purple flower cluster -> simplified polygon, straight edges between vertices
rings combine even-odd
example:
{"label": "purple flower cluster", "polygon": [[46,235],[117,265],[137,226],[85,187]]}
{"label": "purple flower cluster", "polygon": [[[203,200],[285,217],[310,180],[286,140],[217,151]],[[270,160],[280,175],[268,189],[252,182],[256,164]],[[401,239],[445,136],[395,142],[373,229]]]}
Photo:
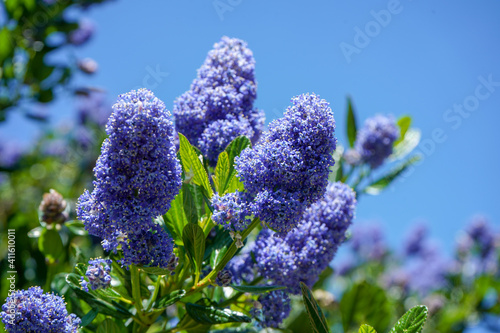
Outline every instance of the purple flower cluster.
{"label": "purple flower cluster", "polygon": [[212,198],[212,204],[214,208],[212,219],[215,223],[222,226],[230,231],[241,231],[245,229],[251,221],[247,216],[251,215],[251,209],[246,198],[246,194],[241,192],[235,192],[233,193],[229,193],[221,197],[216,193]]}
{"label": "purple flower cluster", "polygon": [[262,230],[257,239],[254,251],[257,269],[261,275],[272,280],[276,284],[286,286],[288,291],[295,294],[300,293],[300,287],[299,282],[303,282],[310,287],[317,281],[320,274],[332,260],[338,248],[345,239],[345,234],[353,219],[356,205],[355,193],[352,189],[343,183],[338,182],[329,185],[323,198],[312,205],[307,209],[297,228],[291,231],[284,237],[278,237],[271,231],[267,229]]}
{"label": "purple flower cluster", "polygon": [[350,246],[354,253],[362,260],[381,260],[387,253],[387,249],[384,238],[383,232],[379,225],[373,224],[369,225],[359,226],[353,229],[350,241]]}
{"label": "purple flower cluster", "polygon": [[415,256],[421,254],[425,249],[426,244],[425,243],[428,234],[428,230],[426,226],[422,224],[417,224],[410,232],[406,238],[404,243],[404,247],[403,251],[406,256]]}
{"label": "purple flower cluster", "polygon": [[336,140],[334,136],[335,126],[333,115],[328,103],[314,94],[303,94],[292,98],[292,105],[284,112],[284,117],[273,121],[269,126],[269,131],[253,149],[247,148],[235,160],[235,167],[246,191],[254,198],[252,206],[253,214],[268,224],[269,227],[278,232],[285,233],[293,229],[300,220],[302,214],[308,206],[322,197],[326,189],[329,169],[334,163],[332,154],[336,147]]}
{"label": "purple flower cluster", "polygon": [[81,320],[74,314],[68,314],[64,299],[54,294],[44,292],[39,286],[31,287],[27,290],[18,290],[11,294],[3,305],[1,315],[6,331],[12,333],[30,332],[45,333],[76,333]]}
{"label": "purple flower cluster", "polygon": [[290,298],[286,293],[281,290],[276,290],[278,291],[273,291],[260,296],[257,301],[261,304],[261,309],[253,308],[250,313],[260,321],[259,326],[268,327],[273,327],[277,328],[289,315],[291,310]]}
{"label": "purple flower cluster", "polygon": [[94,23],[88,19],[84,18],[78,23],[78,27],[77,29],[70,32],[68,36],[68,41],[72,44],[78,46],[83,44],[89,40],[92,36],[94,32],[95,28]]}
{"label": "purple flower cluster", "polygon": [[359,152],[363,161],[369,164],[374,169],[380,166],[383,162],[392,152],[393,144],[399,136],[399,130],[395,121],[394,118],[381,115],[377,115],[374,117],[370,118],[365,121],[364,127],[359,130],[357,134],[355,149]]}
{"label": "purple flower cluster", "polygon": [[175,100],[173,110],[177,131],[183,134],[193,145],[198,146],[211,163],[215,164],[218,156],[235,137],[245,135],[256,143],[262,131],[264,123],[264,113],[260,110],[253,108],[253,103],[256,98],[257,85],[255,79],[255,61],[251,52],[244,41],[234,38],[222,37],[219,43],[214,44],[214,49],[210,51],[204,63],[198,71],[198,76],[192,83],[191,88]]}
{"label": "purple flower cluster", "polygon": [[84,290],[88,292],[89,290],[88,285],[90,284],[92,290],[102,289],[106,289],[110,285],[111,281],[111,277],[109,273],[111,269],[109,265],[113,262],[109,259],[96,259],[88,261],[89,265],[85,274],[89,281],[88,282],[81,276],[81,285]]}
{"label": "purple flower cluster", "polygon": [[424,251],[420,252],[418,256],[412,260],[408,261],[405,266],[405,269],[408,273],[409,280],[408,282],[408,286],[410,290],[417,292],[422,296],[429,294],[432,291],[440,288],[444,286],[446,282],[446,276],[449,272],[450,267],[449,263],[441,254],[436,247],[431,244],[428,244]]}
{"label": "purple flower cluster", "polygon": [[173,142],[173,125],[170,119],[170,115],[163,102],[158,99],[147,88],[120,95],[107,124],[106,131],[109,136],[103,143],[101,154],[97,161],[94,173],[96,178],[93,192],[85,191],[79,199],[77,210],[78,218],[84,221],[86,230],[91,234],[102,238],[105,250],[114,251],[121,247],[124,257],[122,265],[137,264],[167,267],[172,253],[173,243],[171,238],[164,229],[154,222],[152,218],[167,213],[172,200],[179,191],[181,184],[181,168]]}
{"label": "purple flower cluster", "polygon": [[232,275],[230,271],[226,270],[223,270],[219,271],[216,277],[215,284],[217,284],[219,286],[226,287],[230,285],[232,279]]}
{"label": "purple flower cluster", "polygon": [[254,265],[252,258],[249,252],[236,256],[231,259],[226,266],[226,268],[232,275],[232,282],[237,285],[240,285],[243,281],[248,282],[252,281],[254,278],[254,274],[252,268]]}

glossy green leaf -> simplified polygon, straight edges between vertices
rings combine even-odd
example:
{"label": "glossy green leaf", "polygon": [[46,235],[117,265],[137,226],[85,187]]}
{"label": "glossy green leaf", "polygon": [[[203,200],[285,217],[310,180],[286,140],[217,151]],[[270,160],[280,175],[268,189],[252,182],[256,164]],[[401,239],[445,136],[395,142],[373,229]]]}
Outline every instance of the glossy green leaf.
{"label": "glossy green leaf", "polygon": [[397,124],[400,129],[400,135],[398,139],[393,143],[393,146],[395,146],[401,142],[404,138],[407,132],[411,125],[412,120],[410,116],[404,116],[399,119],[398,118]]}
{"label": "glossy green leaf", "polygon": [[247,148],[251,148],[251,141],[245,136],[239,136],[230,143],[225,150],[228,154],[229,170],[229,175],[227,179],[227,183],[224,188],[228,188],[230,183],[233,182],[233,178],[236,177],[236,171],[234,167],[234,161],[236,157],[240,155],[243,150]]}
{"label": "glossy green leaf", "polygon": [[421,306],[416,306],[407,311],[399,320],[395,326],[389,333],[419,333],[422,331],[426,321],[428,313],[427,307],[420,305]]}
{"label": "glossy green leaf", "polygon": [[347,100],[348,105],[347,120],[347,133],[348,137],[349,145],[351,148],[355,146],[354,145],[356,139],[357,131],[357,127],[355,114],[351,98],[348,97]]}
{"label": "glossy green leaf", "polygon": [[[202,324],[196,321],[187,314],[186,313],[177,325],[177,327],[182,327],[183,331],[190,333],[204,333],[208,332],[211,326],[211,325]],[[158,333],[170,333],[171,331],[169,330],[167,331],[162,331]]]}
{"label": "glossy green leaf", "polygon": [[375,329],[372,327],[368,325],[365,324],[361,326],[358,332],[359,333],[377,333]]}
{"label": "glossy green leaf", "polygon": [[415,155],[395,168],[386,175],[376,180],[368,185],[363,191],[369,194],[375,195],[379,194],[382,190],[386,188],[410,166],[420,160],[420,155]]}
{"label": "glossy green leaf", "polygon": [[182,236],[185,248],[187,253],[190,260],[194,263],[196,272],[199,273],[201,270],[201,265],[205,249],[205,236],[203,230],[199,226],[195,224],[189,223],[184,228]]}
{"label": "glossy green leaf", "polygon": [[83,222],[76,220],[72,220],[74,221],[68,221],[64,223],[64,227],[65,225],[73,234],[83,236],[83,235],[87,235],[87,231],[85,230]]}
{"label": "glossy green leaf", "polygon": [[183,190],[181,190],[171,203],[171,206],[165,216],[165,224],[168,229],[173,237],[176,244],[181,246],[183,245],[182,238],[182,232],[184,228],[188,223],[188,221],[184,211],[183,200]]}
{"label": "glossy green leaf", "polygon": [[318,333],[326,333],[330,332],[326,319],[321,309],[318,304],[314,298],[312,293],[310,289],[302,282],[300,282],[300,285],[304,302],[313,332]]}
{"label": "glossy green leaf", "polygon": [[395,160],[399,160],[405,157],[415,149],[418,145],[420,141],[421,137],[421,132],[417,129],[413,129],[409,128],[406,133],[403,140],[401,141],[393,147],[393,152],[388,159],[392,161]]}
{"label": "glossy green leaf", "polygon": [[183,297],[184,297],[185,293],[186,293],[185,290],[177,290],[173,292],[162,297],[156,301],[153,305],[154,308],[159,309],[165,308],[175,303]]}
{"label": "glossy green leaf", "polygon": [[191,223],[198,224],[198,220],[203,214],[203,206],[204,204],[203,197],[198,186],[191,184],[184,183],[182,186],[183,201],[183,205],[184,213],[188,222]]}
{"label": "glossy green leaf", "polygon": [[98,313],[99,313],[97,309],[93,308],[86,314],[81,318],[81,326],[84,327],[88,325],[97,317]]}
{"label": "glossy green leaf", "polygon": [[199,185],[206,191],[206,195],[210,198],[212,197],[213,193],[208,177],[207,173],[194,149],[186,138],[179,132],[180,150],[180,154],[182,161],[182,165],[187,176],[192,173],[192,178],[195,184]]}
{"label": "glossy green leaf", "polygon": [[222,249],[227,248],[231,245],[233,241],[229,233],[226,229],[220,229],[216,226],[213,228],[217,228],[216,237],[206,241],[206,248],[204,256],[204,260],[211,258],[213,252],[217,251],[221,252]]}
{"label": "glossy green leaf", "polygon": [[346,332],[352,329],[357,329],[361,324],[368,323],[380,332],[385,332],[389,326],[392,313],[392,307],[383,289],[366,281],[362,281],[353,285],[349,290],[344,293],[340,302],[340,308],[343,327]]}
{"label": "glossy green leaf", "polygon": [[230,173],[229,157],[227,152],[223,151],[218,158],[217,164],[215,169],[214,182],[216,189],[220,196],[221,196],[225,193],[226,187],[229,183],[229,171]]}
{"label": "glossy green leaf", "polygon": [[213,306],[207,306],[198,304],[188,303],[186,305],[186,310],[190,317],[199,323],[207,325],[220,324],[235,322],[251,322],[251,318],[242,313],[228,309],[224,309]]}
{"label": "glossy green leaf", "polygon": [[285,287],[283,286],[269,285],[255,285],[243,286],[245,285],[238,286],[234,285],[230,285],[230,287],[240,292],[257,293],[264,293],[276,290],[285,289]]}
{"label": "glossy green leaf", "polygon": [[115,323],[115,321],[110,318],[106,318],[99,326],[97,330],[97,333],[121,333],[122,331],[119,326]]}
{"label": "glossy green leaf", "polygon": [[64,255],[64,247],[60,236],[57,230],[53,229],[48,229],[44,228],[42,231],[38,241],[39,248],[42,253],[50,260],[56,260],[60,258]]}

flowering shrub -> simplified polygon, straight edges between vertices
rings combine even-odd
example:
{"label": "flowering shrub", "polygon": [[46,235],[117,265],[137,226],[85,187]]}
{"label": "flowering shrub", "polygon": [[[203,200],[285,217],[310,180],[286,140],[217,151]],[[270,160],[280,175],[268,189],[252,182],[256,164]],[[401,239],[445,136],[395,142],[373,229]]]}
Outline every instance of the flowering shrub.
{"label": "flowering shrub", "polygon": [[[378,230],[347,231],[354,222],[358,198],[364,194],[379,194],[419,158],[409,155],[420,139],[408,116],[396,120],[382,115],[368,120],[358,132],[353,107],[349,99],[347,116],[348,150],[336,140],[334,114],[327,101],[312,92],[293,97],[282,118],[272,121],[265,132],[263,112],[253,106],[258,91],[254,73],[255,59],[244,41],[223,37],[209,53],[190,89],[174,101],[174,124],[164,102],[145,88],[119,95],[107,122],[105,138],[93,169],[93,186],[84,191],[81,182],[70,183],[80,191],[64,197],[54,190],[44,196],[39,208],[40,225],[26,234],[36,240],[46,268],[44,286],[10,292],[2,308],[2,321],[7,332],[224,332],[254,332],[269,328],[287,329],[293,332],[328,332],[341,326],[346,331],[361,326],[360,332],[388,331],[392,322],[397,322],[391,332],[422,332],[428,308],[399,298],[395,312],[383,288],[401,288],[406,293],[425,297],[446,285],[449,273],[458,278],[466,262],[477,260],[477,274],[498,272],[495,242],[485,223],[478,222],[467,233],[454,269],[450,270],[437,259],[439,255],[425,245],[425,230],[417,230],[407,242],[403,258],[417,259],[408,267],[376,266],[391,257]],[[333,274],[330,265],[338,249],[347,239],[356,258]],[[330,279],[337,279],[348,286],[339,303],[325,288]],[[81,126],[102,124],[101,116],[83,108],[80,114]],[[70,35],[72,43],[84,43],[92,29],[82,25],[83,30]],[[364,264],[379,267],[375,278],[356,273]],[[432,311],[440,305],[437,299],[421,299]],[[93,110],[100,110],[103,106],[98,102]],[[419,272],[428,276],[415,279]]]}

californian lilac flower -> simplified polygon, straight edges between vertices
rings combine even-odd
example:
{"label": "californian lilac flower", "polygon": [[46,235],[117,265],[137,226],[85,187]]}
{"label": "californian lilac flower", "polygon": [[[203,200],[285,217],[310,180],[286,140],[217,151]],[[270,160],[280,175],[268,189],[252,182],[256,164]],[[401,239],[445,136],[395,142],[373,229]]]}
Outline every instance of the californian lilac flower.
{"label": "californian lilac flower", "polygon": [[123,265],[136,264],[167,267],[172,251],[172,239],[163,228],[153,222],[153,217],[167,213],[172,200],[179,191],[181,184],[181,167],[176,155],[173,139],[173,125],[170,119],[170,114],[163,103],[146,88],[120,95],[105,130],[109,136],[103,143],[101,154],[94,169],[95,177],[93,193],[86,191],[81,195],[77,207],[78,218],[84,221],[86,230],[91,234],[102,238],[104,250],[115,251],[120,246],[124,254]]}
{"label": "californian lilac flower", "polygon": [[232,275],[230,271],[228,270],[222,270],[218,272],[215,282],[218,286],[226,287],[230,285],[232,279]]}
{"label": "californian lilac flower", "polygon": [[299,282],[303,282],[310,287],[317,281],[321,272],[326,268],[333,258],[339,246],[345,239],[345,234],[353,219],[356,203],[355,194],[353,190],[343,183],[338,182],[329,185],[323,198],[312,205],[306,210],[297,228],[291,231],[284,237],[278,237],[271,231],[267,229],[262,230],[257,240],[253,252],[255,256],[257,270],[263,276],[272,280],[278,285],[286,286],[288,291],[295,294],[300,292]]}
{"label": "californian lilac flower", "polygon": [[90,284],[92,290],[102,289],[106,289],[110,285],[111,281],[111,277],[109,273],[111,269],[109,265],[113,262],[109,259],[96,259],[88,261],[89,265],[86,272],[86,276],[89,281],[87,282],[82,276],[81,284],[83,289],[88,292],[89,290],[88,285]]}
{"label": "californian lilac flower", "polygon": [[7,141],[3,140],[0,143],[0,166],[4,167],[9,168],[13,166],[18,163],[21,158],[23,154],[23,150],[21,146],[16,143],[12,141]]}
{"label": "californian lilac flower", "polygon": [[394,119],[394,118],[381,115],[377,115],[377,116],[370,118],[365,121],[364,127],[359,130],[357,134],[355,149],[359,152],[364,162],[368,163],[373,169],[379,167],[383,162],[392,152],[393,143],[399,137],[399,130]]}
{"label": "californian lilac flower", "polygon": [[[247,48],[247,44],[241,40],[222,37],[219,43],[215,44],[213,50],[209,52],[204,64],[198,71],[198,76],[193,82],[190,90],[186,92],[175,100],[173,110],[177,131],[183,134],[194,146],[199,146],[202,152],[211,156],[209,160],[213,163],[220,152],[224,150],[227,144],[238,135],[246,135],[255,143],[261,134],[264,124],[264,115],[262,111],[253,108],[253,103],[256,98],[255,63],[252,52]],[[216,136],[221,130],[225,131],[221,139]]]}
{"label": "californian lilac flower", "polygon": [[422,253],[419,257],[414,260],[409,261],[406,265],[405,269],[407,270],[409,278],[408,285],[410,289],[417,292],[422,296],[428,295],[431,291],[436,290],[442,287],[446,284],[446,276],[449,272],[450,268],[449,262],[439,253],[436,246],[427,246],[426,251]]}
{"label": "californian lilac flower", "polygon": [[251,213],[245,193],[237,192],[229,193],[221,197],[216,193],[212,198],[212,204],[214,208],[212,219],[215,223],[231,231],[242,231],[248,226],[251,221],[246,217],[252,214]]}
{"label": "californian lilac flower", "polygon": [[78,327],[81,321],[75,314],[68,314],[65,304],[64,299],[54,294],[44,292],[39,286],[31,287],[27,290],[19,290],[12,293],[6,300],[5,304],[3,304],[1,316],[7,332],[14,333],[28,332],[47,333],[73,333],[78,331]]}
{"label": "californian lilac flower", "polygon": [[207,157],[211,165],[215,166],[217,161],[218,155],[223,152],[229,143],[239,136],[253,137],[254,131],[248,119],[241,117],[238,119],[231,115],[227,115],[227,119],[217,120],[211,123],[204,129],[198,142],[199,148],[203,155]]}
{"label": "californian lilac flower", "polygon": [[78,119],[79,125],[87,125],[90,123],[94,123],[100,126],[104,126],[107,122],[112,110],[110,105],[106,101],[105,94],[100,91],[87,89],[81,91],[79,95],[80,96],[78,106]]}
{"label": "californian lilac flower", "polygon": [[474,219],[468,229],[467,232],[469,236],[478,246],[481,258],[485,258],[491,255],[494,250],[495,246],[495,234],[484,217],[480,216],[474,217]]}
{"label": "californian lilac flower", "polygon": [[423,251],[425,246],[426,246],[425,242],[428,234],[428,230],[426,226],[422,224],[418,224],[413,228],[407,236],[404,245],[404,254],[407,256],[412,256],[419,255]]}
{"label": "californian lilac flower", "polygon": [[226,266],[226,269],[231,272],[232,276],[232,282],[237,285],[239,285],[243,282],[249,282],[253,280],[254,274],[252,268],[254,265],[250,253],[246,253],[234,257],[230,260]]}
{"label": "californian lilac flower", "polygon": [[90,39],[94,32],[95,28],[94,23],[88,19],[83,19],[78,23],[78,29],[74,30],[69,33],[68,38],[69,42],[74,45],[81,45],[88,41]]}
{"label": "californian lilac flower", "polygon": [[257,318],[260,322],[260,326],[267,327],[279,327],[285,318],[286,319],[289,315],[291,310],[290,299],[288,295],[281,290],[276,290],[278,291],[273,291],[260,296],[258,300],[261,306],[260,309],[254,308],[251,310],[251,314]]}
{"label": "californian lilac flower", "polygon": [[313,94],[305,94],[292,98],[292,106],[288,107],[283,118],[273,121],[269,126],[269,131],[253,149],[247,148],[235,160],[235,167],[241,180],[249,194],[254,197],[254,214],[269,225],[274,230],[281,233],[285,233],[293,229],[297,224],[306,207],[322,197],[326,189],[329,169],[334,163],[332,154],[336,146],[336,141],[334,136],[335,124],[333,114],[326,101]]}
{"label": "californian lilac flower", "polygon": [[387,248],[385,244],[384,236],[380,226],[375,224],[369,225],[359,226],[353,229],[352,234],[350,241],[350,245],[355,254],[357,254],[361,259],[369,261],[372,260],[380,260],[384,257],[387,252]]}

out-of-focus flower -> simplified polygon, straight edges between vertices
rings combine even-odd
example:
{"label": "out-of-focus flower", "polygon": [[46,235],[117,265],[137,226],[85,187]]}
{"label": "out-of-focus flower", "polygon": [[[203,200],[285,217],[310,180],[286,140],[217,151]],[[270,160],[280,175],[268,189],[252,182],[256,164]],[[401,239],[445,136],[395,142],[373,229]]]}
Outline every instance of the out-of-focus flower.
{"label": "out-of-focus flower", "polygon": [[252,258],[249,252],[236,256],[231,259],[226,266],[226,269],[231,272],[232,276],[232,282],[237,285],[239,285],[243,282],[249,282],[253,280],[254,274],[252,268],[254,265]]}
{"label": "out-of-focus flower", "polygon": [[218,286],[226,287],[230,285],[232,279],[232,275],[230,271],[228,270],[222,270],[218,272],[215,282]]}
{"label": "out-of-focus flower", "polygon": [[23,154],[23,150],[21,146],[15,142],[2,140],[0,143],[0,167],[10,168],[17,164],[21,158]]}
{"label": "out-of-focus flower", "polygon": [[44,293],[39,286],[31,287],[27,290],[19,290],[14,292],[8,297],[2,307],[2,311],[1,315],[6,331],[11,333],[32,332],[47,333],[51,332],[58,333],[77,333],[81,320],[74,314],[68,314],[65,304],[64,299],[52,293]]}
{"label": "out-of-focus flower", "polygon": [[278,291],[273,291],[260,296],[257,300],[260,304],[259,308],[253,308],[250,313],[259,320],[259,326],[266,327],[273,327],[278,328],[284,320],[289,316],[291,309],[290,299],[288,295],[281,290],[276,290]]}
{"label": "out-of-focus flower", "polygon": [[39,209],[42,214],[40,218],[42,222],[49,224],[57,223],[58,224],[64,223],[68,218],[68,214],[66,211],[67,204],[62,195],[53,189],[50,189],[49,193],[43,193],[43,199],[40,204]]}
{"label": "out-of-focus flower", "polygon": [[361,225],[353,228],[350,244],[351,249],[363,260],[381,260],[387,252],[387,248],[384,240],[384,236],[382,230],[379,225],[373,224],[368,225]]}
{"label": "out-of-focus flower", "polygon": [[89,40],[92,36],[95,30],[95,26],[93,22],[86,18],[82,18],[78,24],[78,28],[72,31],[68,35],[68,39],[69,43],[73,44],[78,46],[83,44]]}
{"label": "out-of-focus flower", "polygon": [[92,74],[96,72],[98,68],[98,64],[94,59],[90,58],[86,58],[79,60],[77,64],[78,68],[83,72],[87,74]]}
{"label": "out-of-focus flower", "polygon": [[79,90],[78,117],[78,121],[79,125],[86,125],[89,123],[94,123],[100,126],[104,126],[107,122],[112,110],[111,106],[107,104],[104,92],[98,90],[92,89],[85,89],[80,91]]}
{"label": "out-of-focus flower", "polygon": [[292,106],[288,107],[282,118],[273,121],[269,126],[269,131],[253,149],[247,148],[235,160],[235,167],[241,180],[245,184],[245,189],[254,199],[253,209],[254,215],[258,217],[274,230],[280,233],[285,233],[293,229],[298,223],[302,214],[308,206],[322,197],[327,186],[329,169],[334,163],[332,154],[336,146],[336,140],[334,136],[335,122],[329,104],[314,94],[305,94],[292,98]]}
{"label": "out-of-focus flower", "polygon": [[109,273],[111,269],[109,265],[113,262],[109,259],[94,259],[89,261],[89,265],[85,274],[89,281],[87,282],[82,276],[81,283],[82,289],[89,291],[88,285],[90,284],[91,290],[104,289],[110,286],[111,281],[111,277]]}
{"label": "out-of-focus flower", "polygon": [[173,112],[177,131],[183,134],[194,145],[200,147],[201,151],[207,156],[211,164],[214,164],[218,156],[235,137],[245,135],[255,143],[261,134],[264,124],[264,113],[260,110],[253,108],[253,103],[256,98],[255,63],[252,52],[247,48],[247,44],[243,40],[222,37],[219,43],[214,44],[214,49],[210,51],[203,65],[198,71],[198,75],[191,85],[191,89],[175,99]]}
{"label": "out-of-focus flower", "polygon": [[369,164],[374,169],[380,166],[384,161],[392,152],[392,147],[399,135],[399,130],[394,119],[394,118],[381,115],[377,115],[377,116],[370,118],[365,121],[364,127],[359,130],[357,134],[355,149],[359,152],[363,161]]}
{"label": "out-of-focus flower", "polygon": [[105,130],[109,136],[103,144],[101,154],[94,169],[95,177],[93,193],[86,191],[80,197],[77,208],[78,218],[84,221],[85,227],[88,232],[103,239],[103,247],[109,251],[116,251],[120,245],[124,255],[122,265],[137,264],[167,267],[172,254],[173,242],[165,230],[153,221],[154,217],[165,214],[168,210],[172,200],[181,188],[181,168],[173,143],[173,125],[170,119],[170,115],[163,102],[158,99],[147,88],[120,95]]}
{"label": "out-of-focus flower", "polygon": [[338,182],[329,185],[324,197],[307,209],[297,228],[291,231],[284,237],[278,237],[268,229],[262,230],[257,240],[253,251],[257,269],[261,275],[272,280],[278,285],[286,286],[288,291],[295,294],[300,293],[300,281],[311,287],[318,279],[320,274],[328,265],[333,258],[338,248],[345,239],[345,234],[353,219],[356,203],[354,191],[345,184]]}
{"label": "out-of-focus flower", "polygon": [[425,244],[426,239],[428,234],[428,230],[426,226],[422,224],[417,224],[410,232],[407,236],[403,244],[404,248],[404,254],[407,256],[415,256],[420,254],[424,250]]}
{"label": "out-of-focus flower", "polygon": [[362,161],[361,159],[361,155],[357,150],[353,149],[349,149],[344,153],[343,157],[345,160],[347,164],[353,165],[357,165]]}

